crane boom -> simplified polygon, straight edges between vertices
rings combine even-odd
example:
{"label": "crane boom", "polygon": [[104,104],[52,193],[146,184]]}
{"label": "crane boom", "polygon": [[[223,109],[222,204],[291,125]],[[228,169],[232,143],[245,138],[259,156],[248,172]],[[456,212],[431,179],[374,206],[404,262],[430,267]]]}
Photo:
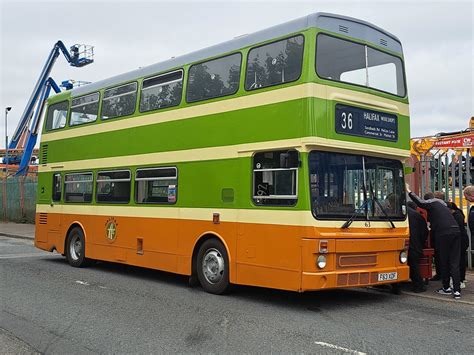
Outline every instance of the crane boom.
{"label": "crane boom", "polygon": [[62,41],[57,41],[53,47],[49,55],[37,81],[16,129],[8,146],[8,150],[13,150],[24,147],[19,147],[19,143],[23,141],[22,137],[27,136],[25,145],[22,154],[6,158],[3,159],[5,164],[17,164],[21,162],[16,174],[17,175],[25,174],[27,172],[33,150],[37,140],[38,133],[40,129],[45,103],[52,88],[56,93],[60,92],[60,88],[50,76],[53,67],[60,53],[62,53],[70,65],[76,67],[81,67],[93,63],[93,47],[84,45],[74,45],[68,50]]}

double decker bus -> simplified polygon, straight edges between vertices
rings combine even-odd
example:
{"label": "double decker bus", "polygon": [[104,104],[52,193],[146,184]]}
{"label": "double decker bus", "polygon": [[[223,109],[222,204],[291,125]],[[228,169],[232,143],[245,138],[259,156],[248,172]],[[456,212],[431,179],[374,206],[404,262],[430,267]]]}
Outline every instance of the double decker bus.
{"label": "double decker bus", "polygon": [[407,258],[408,226],[406,215],[403,161],[409,154],[409,113],[401,42],[394,35],[365,21],[326,13],[316,13],[214,46],[55,95],[49,99],[40,147],[35,244],[38,248],[63,254],[72,266],[81,267],[93,259],[145,267],[190,276],[191,281],[200,283],[205,291],[217,294],[227,291],[231,284],[257,286],[296,291],[375,285],[408,280]]}

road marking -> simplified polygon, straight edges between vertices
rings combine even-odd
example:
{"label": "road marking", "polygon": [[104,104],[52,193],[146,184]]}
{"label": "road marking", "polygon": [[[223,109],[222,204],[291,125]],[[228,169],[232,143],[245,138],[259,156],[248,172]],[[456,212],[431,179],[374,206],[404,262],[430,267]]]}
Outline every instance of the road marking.
{"label": "road marking", "polygon": [[19,258],[38,257],[42,257],[47,255],[40,253],[30,253],[26,254],[26,253],[24,254],[9,254],[0,256],[0,259],[10,259]]}
{"label": "road marking", "polygon": [[366,353],[355,350],[350,349],[339,346],[332,344],[324,342],[315,342],[316,345],[318,345],[345,352],[346,353],[361,355],[366,355]]}
{"label": "road marking", "polygon": [[89,283],[84,281],[76,280],[78,281],[74,281],[77,283],[82,285],[89,286]]}

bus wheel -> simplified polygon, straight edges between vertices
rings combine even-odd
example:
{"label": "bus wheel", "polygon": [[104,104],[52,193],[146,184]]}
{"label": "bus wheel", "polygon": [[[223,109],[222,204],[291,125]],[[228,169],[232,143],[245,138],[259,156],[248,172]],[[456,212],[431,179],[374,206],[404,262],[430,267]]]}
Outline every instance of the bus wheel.
{"label": "bus wheel", "polygon": [[229,280],[229,264],[227,252],[223,244],[219,241],[215,239],[209,239],[203,243],[198,252],[196,269],[199,281],[205,291],[214,294],[222,294],[228,291],[230,285]]}
{"label": "bus wheel", "polygon": [[400,295],[401,293],[401,283],[393,283],[391,286],[391,293],[396,295]]}
{"label": "bus wheel", "polygon": [[66,245],[66,257],[69,264],[74,267],[79,267],[86,266],[88,261],[85,257],[85,240],[83,232],[80,228],[76,227],[70,231],[68,235]]}

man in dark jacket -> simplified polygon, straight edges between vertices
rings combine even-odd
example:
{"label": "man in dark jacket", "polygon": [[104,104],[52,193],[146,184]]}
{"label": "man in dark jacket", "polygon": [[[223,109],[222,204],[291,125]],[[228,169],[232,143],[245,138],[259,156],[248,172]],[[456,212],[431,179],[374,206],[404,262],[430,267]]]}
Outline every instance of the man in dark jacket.
{"label": "man in dark jacket", "polygon": [[427,291],[420,273],[419,262],[422,255],[424,246],[428,233],[427,225],[425,220],[420,213],[416,210],[417,206],[411,201],[407,202],[408,208],[408,214],[410,233],[410,240],[408,258],[408,263],[410,267],[410,277],[412,281],[412,290],[416,293]]}
{"label": "man in dark jacket", "polygon": [[[436,234],[436,243],[439,251],[441,272],[443,287],[436,292],[446,295],[452,295],[456,299],[461,299],[460,286],[459,261],[460,255],[460,242],[461,238],[458,225],[451,212],[447,207],[445,202],[439,199],[435,198],[427,200],[423,200],[413,193],[407,188],[410,197],[417,206],[426,210],[428,214],[428,218],[430,222],[431,230]],[[450,287],[450,276],[453,280],[453,288]]]}
{"label": "man in dark jacket", "polygon": [[[435,276],[430,279],[430,281],[437,281],[441,280],[441,270],[440,265],[441,265],[439,257],[439,249],[437,248],[436,237],[434,232],[432,229],[431,234],[431,244],[434,250],[434,263],[436,274]],[[442,200],[446,202],[444,199],[444,193],[441,191],[435,191],[434,193],[432,192],[427,192],[422,199],[427,200],[435,198]]]}
{"label": "man in dark jacket", "polygon": [[469,245],[468,235],[466,230],[465,223],[465,218],[464,214],[462,210],[458,208],[456,204],[452,202],[448,202],[447,206],[451,211],[455,219],[459,226],[461,234],[461,241],[460,246],[461,244],[460,255],[460,275],[461,289],[465,286],[466,264],[466,251]]}
{"label": "man in dark jacket", "polygon": [[474,200],[474,185],[469,185],[471,186],[467,186],[464,190],[464,195],[465,197],[469,202],[471,204],[468,216],[468,227],[470,230],[471,236],[471,240],[473,240],[474,238],[474,204],[473,206]]}
{"label": "man in dark jacket", "polygon": [[468,250],[472,250],[474,247],[474,185],[469,185],[471,186],[467,186],[464,190],[464,195],[471,205],[468,214],[468,228],[470,233],[467,246],[469,249],[469,244],[472,247]]}

